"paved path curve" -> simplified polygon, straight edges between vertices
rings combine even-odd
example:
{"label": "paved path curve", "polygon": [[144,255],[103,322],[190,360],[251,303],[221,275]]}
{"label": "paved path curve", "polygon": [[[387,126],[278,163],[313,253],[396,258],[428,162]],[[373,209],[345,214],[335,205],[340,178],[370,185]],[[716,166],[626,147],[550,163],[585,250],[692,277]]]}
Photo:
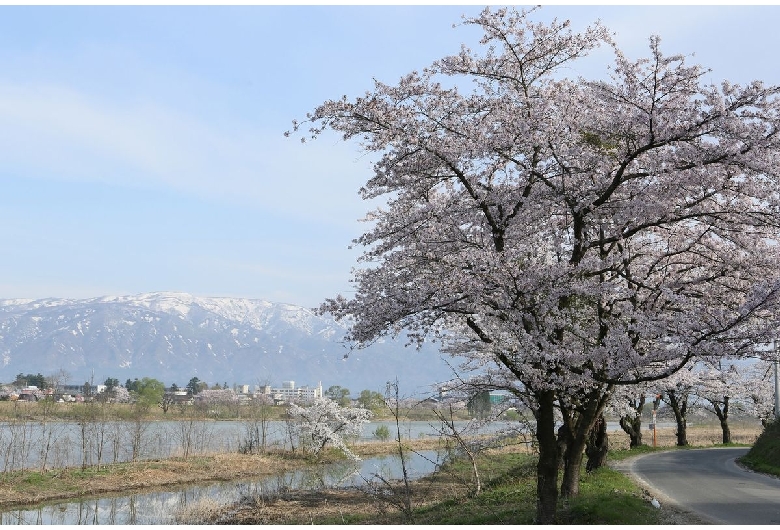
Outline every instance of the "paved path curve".
{"label": "paved path curve", "polygon": [[745,470],[735,463],[734,459],[747,453],[748,448],[719,448],[713,449],[679,450],[643,455],[630,463],[630,472],[646,483],[662,502],[671,500],[682,508],[692,511],[717,524],[780,524],[780,479]]}

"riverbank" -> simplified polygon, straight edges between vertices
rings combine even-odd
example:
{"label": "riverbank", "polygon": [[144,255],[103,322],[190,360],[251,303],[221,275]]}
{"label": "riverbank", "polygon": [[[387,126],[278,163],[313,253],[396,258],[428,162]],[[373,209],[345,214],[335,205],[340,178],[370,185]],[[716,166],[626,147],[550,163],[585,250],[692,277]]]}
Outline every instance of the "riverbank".
{"label": "riverbank", "polygon": [[[275,476],[312,466],[315,462],[307,456],[280,451],[257,455],[230,453],[112,464],[82,469],[73,467],[45,472],[23,471],[0,474],[0,506],[3,510],[78,498],[172,490],[188,485],[255,480]],[[189,507],[179,521],[194,524],[205,522],[256,523],[358,522],[368,520],[386,523],[406,521],[397,501],[404,498],[402,485],[394,484],[378,496],[355,490],[319,490],[303,492],[286,492],[263,498],[248,498],[237,504],[220,506],[216,501],[208,505]],[[532,451],[524,443],[486,452],[480,456],[479,472],[485,489],[499,487],[508,482],[514,484],[512,491],[490,495],[508,495],[513,500],[500,510],[509,510],[495,522],[520,522],[533,515],[535,480]],[[409,505],[424,512],[447,511],[446,507],[472,501],[473,476],[469,465],[455,472],[451,468],[413,484],[409,492]],[[354,452],[364,458],[397,453],[397,443],[375,441],[351,445]],[[706,446],[718,443],[718,427],[702,425],[689,428],[689,440],[693,445]],[[406,450],[440,449],[444,443],[437,438],[404,440]],[[752,443],[758,434],[758,428],[733,428],[735,442]],[[658,431],[658,446],[672,447],[675,440],[673,428]],[[627,437],[621,432],[610,433],[610,446],[618,450],[627,444]],[[627,491],[624,496],[642,499],[642,492],[631,484],[612,488]],[[333,451],[319,462],[335,462],[341,458]]]}
{"label": "riverbank", "polygon": [[[114,493],[126,494],[169,489],[184,485],[214,482],[246,480],[280,475],[287,472],[308,467],[314,463],[310,456],[284,451],[271,451],[263,454],[249,455],[237,453],[225,453],[185,458],[174,458],[93,466],[83,469],[73,467],[48,471],[43,473],[29,470],[0,474],[0,509],[5,509],[39,504],[47,502]],[[361,457],[390,454],[397,450],[397,445],[392,443],[371,442],[354,445],[353,451]],[[442,443],[437,439],[405,440],[404,445],[411,450],[437,449]],[[323,463],[341,458],[337,453],[329,453],[317,462]]]}
{"label": "riverbank", "polygon": [[[288,405],[273,405],[256,402],[228,405],[217,403],[190,405],[173,405],[166,411],[156,406],[143,406],[127,403],[112,403],[96,401],[81,403],[59,403],[43,400],[38,402],[18,401],[0,401],[0,422],[36,421],[37,422],[72,421],[86,418],[90,421],[152,421],[227,420],[242,421],[246,420],[279,421],[287,417]],[[402,407],[399,411],[399,416],[405,421],[427,421],[438,422],[438,418],[432,408],[417,405],[413,407]],[[373,421],[391,420],[395,418],[389,409],[380,407],[373,410]],[[466,409],[455,412],[455,420],[467,420],[471,418]]]}
{"label": "riverbank", "polygon": [[[475,483],[472,468],[465,462],[444,468],[435,474],[413,482],[408,489],[399,481],[378,491],[347,489],[325,489],[314,491],[295,491],[263,496],[248,497],[233,505],[219,506],[209,503],[190,507],[178,517],[182,523],[260,524],[532,524],[535,514],[535,458],[525,445],[512,445],[480,455],[478,462],[482,490],[478,496],[473,496]],[[659,525],[702,524],[701,520],[694,515],[668,505],[659,510],[652,506],[650,494],[617,469],[603,468],[594,473],[583,473],[580,496],[569,501],[562,501],[559,510],[561,524],[646,524]],[[688,438],[692,446],[706,447],[720,444],[720,428],[709,424],[689,427]],[[623,432],[610,432],[611,460],[629,457],[635,452],[628,451],[628,438]],[[760,427],[750,425],[732,428],[734,443],[753,443],[760,432]],[[658,448],[674,449],[676,441],[674,429],[661,429],[655,434]],[[653,442],[652,433],[645,441]]]}

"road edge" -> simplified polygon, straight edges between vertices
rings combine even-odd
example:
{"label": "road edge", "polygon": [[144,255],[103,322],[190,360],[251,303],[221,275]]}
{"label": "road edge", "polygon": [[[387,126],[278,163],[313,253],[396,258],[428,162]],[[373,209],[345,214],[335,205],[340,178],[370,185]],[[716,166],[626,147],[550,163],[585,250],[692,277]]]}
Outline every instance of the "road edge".
{"label": "road edge", "polygon": [[653,453],[647,453],[608,463],[611,468],[624,474],[640,487],[649,500],[655,498],[661,505],[660,509],[663,514],[663,519],[669,519],[663,523],[667,525],[716,525],[724,523],[700,513],[683,507],[674,500],[661,492],[637,474],[634,468],[635,463],[645,457],[667,451],[660,451]]}

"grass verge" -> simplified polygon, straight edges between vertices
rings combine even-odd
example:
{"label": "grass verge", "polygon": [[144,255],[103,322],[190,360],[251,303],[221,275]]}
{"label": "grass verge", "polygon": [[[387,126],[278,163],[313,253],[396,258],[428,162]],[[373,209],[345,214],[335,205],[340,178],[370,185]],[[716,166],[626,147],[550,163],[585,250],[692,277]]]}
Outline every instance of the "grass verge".
{"label": "grass verge", "polygon": [[767,426],[746,455],[739,459],[740,463],[755,471],[780,476],[780,420],[775,420]]}
{"label": "grass verge", "polygon": [[[498,452],[479,456],[478,463],[483,482],[481,494],[474,495],[472,470],[469,464],[458,460],[444,466],[435,474],[415,482],[408,493],[399,482],[374,493],[357,490],[321,490],[314,492],[292,492],[261,498],[244,499],[242,503],[230,507],[210,521],[231,524],[500,524],[533,524],[535,515],[536,481],[535,476],[536,456],[529,454]],[[621,472],[605,468],[592,473],[583,473],[580,495],[575,499],[559,501],[559,522],[565,524],[666,524],[665,512],[652,507],[646,494]],[[407,492],[410,496],[411,511],[407,512],[398,508]]]}
{"label": "grass verge", "polygon": [[[323,490],[287,493],[243,499],[241,503],[225,507],[206,522],[219,522],[232,524],[533,524],[536,510],[536,457],[518,446],[488,452],[479,456],[478,467],[482,481],[482,492],[475,497],[472,470],[467,461],[456,461],[441,468],[436,474],[414,482],[407,493],[400,481],[372,493],[356,490]],[[652,507],[650,494],[621,472],[610,468],[603,468],[592,473],[582,472],[579,497],[560,501],[558,515],[561,524],[702,524],[701,520],[672,506]],[[627,436],[620,432],[610,434],[611,451],[607,460],[616,462],[644,454],[675,449],[722,446],[720,429],[709,425],[688,428],[690,447],[677,448],[673,429],[658,430],[658,448],[647,445],[629,450]],[[752,424],[733,428],[733,438],[743,446],[755,441],[760,428]],[[409,493],[411,510],[407,514],[403,508],[403,496]]]}

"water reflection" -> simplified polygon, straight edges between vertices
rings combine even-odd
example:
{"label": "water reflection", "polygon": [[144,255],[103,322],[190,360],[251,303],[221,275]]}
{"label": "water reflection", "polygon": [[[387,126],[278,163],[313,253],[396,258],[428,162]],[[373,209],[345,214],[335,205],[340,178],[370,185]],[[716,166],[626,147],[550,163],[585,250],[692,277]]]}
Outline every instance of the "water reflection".
{"label": "water reflection", "polygon": [[[5,472],[26,469],[54,469],[71,466],[103,464],[178,456],[238,451],[246,437],[246,423],[240,420],[220,421],[205,420],[157,421],[109,421],[86,425],[75,422],[38,422],[34,421],[0,422],[0,471]],[[400,435],[407,440],[437,436],[435,422],[419,421],[407,421],[400,424]],[[266,443],[268,447],[289,448],[289,434],[284,421],[269,421],[265,427]],[[374,433],[381,426],[387,427],[390,432],[395,432],[395,423],[386,421],[376,421],[365,425],[361,441],[375,440]],[[481,428],[479,432],[488,433],[507,428],[507,424],[495,422]],[[455,426],[462,428],[469,422],[459,421]]]}
{"label": "water reflection", "polygon": [[[376,473],[387,479],[401,478],[401,462],[396,455],[371,458],[358,462],[348,461],[308,468],[252,482],[222,483],[190,487],[179,490],[110,497],[85,499],[73,502],[64,502],[37,507],[0,512],[0,525],[32,524],[37,525],[94,525],[99,524],[122,525],[155,524],[176,524],[176,514],[204,500],[226,504],[236,501],[245,496],[270,495],[274,493],[305,489],[310,490],[325,487],[360,487]],[[435,451],[423,451],[418,454],[410,454],[406,464],[412,478],[418,478],[434,471],[442,456]]]}

